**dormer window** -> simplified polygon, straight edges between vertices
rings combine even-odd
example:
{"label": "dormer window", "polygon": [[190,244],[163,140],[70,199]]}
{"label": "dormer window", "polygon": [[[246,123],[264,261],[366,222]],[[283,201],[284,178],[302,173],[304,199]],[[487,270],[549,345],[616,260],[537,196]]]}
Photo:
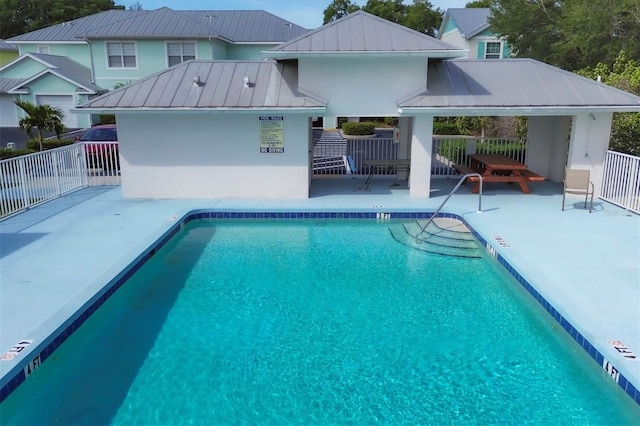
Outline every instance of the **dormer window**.
{"label": "dormer window", "polygon": [[486,42],[485,59],[500,59],[502,55],[501,53],[502,51],[502,42]]}

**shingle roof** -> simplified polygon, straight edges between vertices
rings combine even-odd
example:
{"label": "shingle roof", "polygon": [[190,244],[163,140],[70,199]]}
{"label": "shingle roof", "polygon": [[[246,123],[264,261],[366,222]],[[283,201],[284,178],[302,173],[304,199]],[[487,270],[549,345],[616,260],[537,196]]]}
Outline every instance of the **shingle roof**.
{"label": "shingle roof", "polygon": [[488,19],[490,15],[490,8],[453,8],[447,10],[445,14],[445,21],[447,18],[447,14],[449,18],[454,20],[459,31],[464,37],[468,39],[476,35],[489,27]]}
{"label": "shingle roof", "polygon": [[[324,108],[326,103],[297,93],[297,65],[292,63],[277,63],[273,61],[205,61],[195,60],[185,62],[93,99],[79,108],[99,110],[108,109],[190,109],[213,110],[217,109],[254,110],[314,108]],[[250,80],[247,88],[244,81],[245,76]]]}
{"label": "shingle roof", "polygon": [[379,52],[396,53],[422,53],[434,55],[438,51],[449,57],[461,56],[461,50],[457,47],[411,29],[362,11],[357,11],[298,37],[288,42],[270,49],[268,54],[278,57],[287,55],[294,56],[298,54]]}
{"label": "shingle roof", "polygon": [[510,108],[567,108],[596,107],[640,110],[640,97],[574,74],[535,60],[526,58],[514,59],[503,60],[447,60],[429,64],[427,84],[428,88],[398,101],[400,108],[466,109],[483,108],[505,109]]}
{"label": "shingle roof", "polygon": [[24,42],[47,42],[56,41],[79,42],[85,37],[111,37],[115,36],[130,38],[160,37],[195,38],[210,37],[219,38],[234,43],[280,43],[305,33],[306,29],[262,10],[222,11],[189,11],[173,10],[166,7],[150,11],[140,10],[110,10],[13,37],[9,41],[17,43]]}

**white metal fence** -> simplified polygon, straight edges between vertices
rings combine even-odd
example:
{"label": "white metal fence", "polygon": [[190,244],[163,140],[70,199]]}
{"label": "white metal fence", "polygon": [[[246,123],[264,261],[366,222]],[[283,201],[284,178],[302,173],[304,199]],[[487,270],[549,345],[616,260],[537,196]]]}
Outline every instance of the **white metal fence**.
{"label": "white metal fence", "polygon": [[119,163],[116,143],[83,144],[78,143],[72,145],[0,161],[0,218],[2,218],[73,191],[87,186],[108,185],[120,185]]}
{"label": "white metal fence", "polygon": [[640,157],[637,157],[612,151],[607,151],[604,162],[602,183],[601,188],[600,198],[638,214],[640,214]]}
{"label": "white metal fence", "polygon": [[455,164],[461,164],[470,166],[467,156],[472,154],[489,153],[498,153],[503,154],[521,163],[526,163],[526,151],[527,141],[523,138],[478,138],[462,136],[434,136],[432,148],[432,168],[431,173],[432,177],[456,175],[457,173],[451,166]]}
{"label": "white metal fence", "polygon": [[[371,172],[368,167],[363,164],[365,159],[398,159],[398,144],[391,138],[351,139],[344,139],[335,133],[334,136],[319,138],[314,140],[313,161],[314,176],[336,176],[348,174],[356,174],[367,175]],[[480,139],[462,136],[434,136],[432,148],[432,177],[443,177],[458,174],[451,166],[455,164],[463,164],[468,165],[467,155],[477,153],[500,153],[508,156],[517,161],[525,163],[527,139],[513,138],[486,138]],[[396,174],[392,168],[381,168],[375,170],[375,174]]]}

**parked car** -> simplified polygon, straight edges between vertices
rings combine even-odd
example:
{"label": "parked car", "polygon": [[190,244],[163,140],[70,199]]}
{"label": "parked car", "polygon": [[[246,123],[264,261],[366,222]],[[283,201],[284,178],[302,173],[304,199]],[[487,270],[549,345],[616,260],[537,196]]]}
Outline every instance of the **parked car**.
{"label": "parked car", "polygon": [[119,170],[119,156],[118,147],[117,128],[115,124],[106,124],[104,125],[97,125],[89,129],[76,140],[78,142],[84,143],[87,156],[87,164],[90,169],[105,169],[111,171],[115,171]]}

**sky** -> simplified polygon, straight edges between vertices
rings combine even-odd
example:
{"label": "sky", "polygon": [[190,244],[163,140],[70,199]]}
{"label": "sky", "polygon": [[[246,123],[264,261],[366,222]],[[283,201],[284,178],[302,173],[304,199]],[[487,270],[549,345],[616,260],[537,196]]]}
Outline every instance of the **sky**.
{"label": "sky", "polygon": [[[114,0],[115,4],[128,7],[139,2],[144,10],[151,10],[166,6],[175,10],[264,10],[305,28],[313,29],[322,25],[324,10],[333,0]],[[450,8],[463,8],[469,0],[429,0],[432,5],[443,10]],[[366,4],[366,0],[351,0],[356,4],[362,6]],[[408,4],[412,4],[411,0],[404,0]]]}

